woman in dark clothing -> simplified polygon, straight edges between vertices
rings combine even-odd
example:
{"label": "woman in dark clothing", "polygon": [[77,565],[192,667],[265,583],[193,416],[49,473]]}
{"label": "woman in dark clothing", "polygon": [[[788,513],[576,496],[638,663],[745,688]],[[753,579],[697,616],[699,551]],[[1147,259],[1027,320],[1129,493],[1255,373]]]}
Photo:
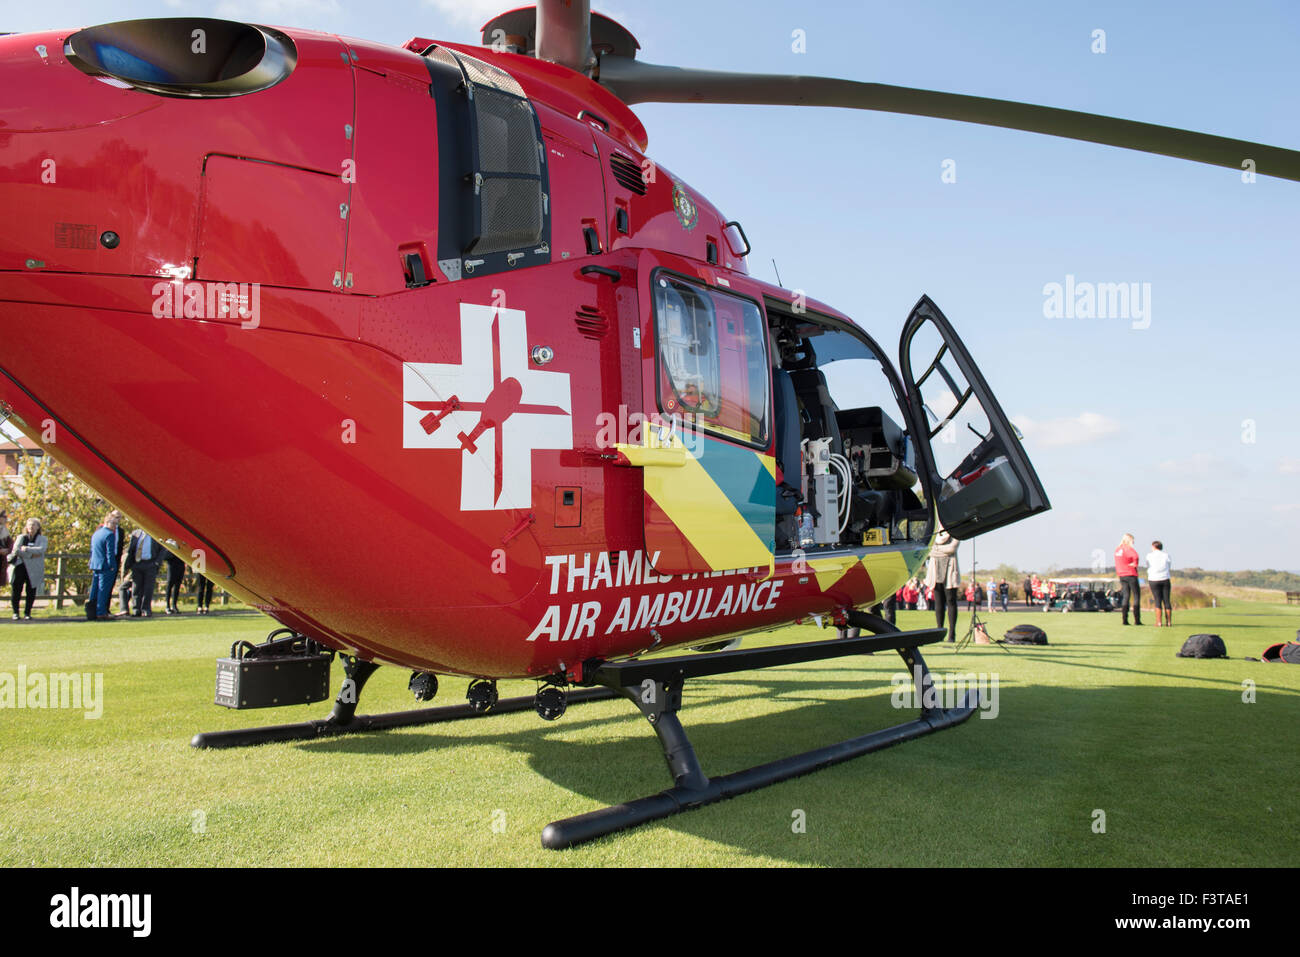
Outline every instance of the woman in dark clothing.
{"label": "woman in dark clothing", "polygon": [[167,614],[179,614],[178,604],[185,573],[186,564],[183,559],[167,551],[165,559],[168,570],[168,575],[165,593]]}
{"label": "woman in dark clothing", "polygon": [[13,546],[13,539],[9,532],[7,525],[7,515],[4,510],[0,510],[0,586],[8,583],[9,562],[8,558]]}
{"label": "woman in dark clothing", "polygon": [[198,609],[198,614],[204,615],[209,614],[209,607],[213,590],[213,583],[203,575],[195,572],[196,584],[196,597]]}
{"label": "woman in dark clothing", "polygon": [[933,606],[938,627],[943,627],[947,615],[948,643],[955,642],[956,624],[958,613],[958,590],[961,582],[957,553],[959,542],[951,537],[945,529],[941,529],[936,536],[928,561],[926,585],[933,588]]}
{"label": "woman in dark clothing", "polygon": [[42,526],[38,519],[32,518],[26,522],[24,532],[14,542],[8,559],[13,567],[11,598],[14,620],[19,620],[20,603],[25,588],[26,596],[24,616],[29,621],[36,594],[43,592],[45,559],[48,542],[47,537],[42,534]]}

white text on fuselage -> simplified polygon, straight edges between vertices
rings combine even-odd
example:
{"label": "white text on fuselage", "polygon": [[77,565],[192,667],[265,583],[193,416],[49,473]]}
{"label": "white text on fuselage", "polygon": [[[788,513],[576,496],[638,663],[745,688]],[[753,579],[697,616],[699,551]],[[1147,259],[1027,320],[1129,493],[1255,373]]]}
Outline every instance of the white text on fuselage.
{"label": "white text on fuselage", "polygon": [[603,617],[604,602],[597,598],[565,606],[552,603],[526,640],[568,641],[594,637],[604,621],[603,636],[773,609],[783,584],[781,579],[734,583],[716,581],[725,577],[765,573],[768,569],[738,569],[674,576],[657,574],[653,567],[660,553],[646,557],[642,552],[549,555],[544,559],[550,570],[550,595],[669,583],[676,577],[683,582],[700,582],[683,589],[622,597],[607,623]]}

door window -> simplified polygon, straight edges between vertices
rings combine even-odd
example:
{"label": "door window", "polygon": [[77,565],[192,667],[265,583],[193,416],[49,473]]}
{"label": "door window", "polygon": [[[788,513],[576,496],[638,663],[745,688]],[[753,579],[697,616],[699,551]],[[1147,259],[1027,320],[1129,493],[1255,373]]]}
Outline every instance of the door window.
{"label": "door window", "polygon": [[920,376],[916,383],[930,438],[935,467],[940,477],[959,483],[964,476],[959,470],[976,446],[982,444],[991,433],[989,417],[934,324],[926,324],[919,329],[911,343],[912,354],[927,359],[926,364],[918,369]]}
{"label": "door window", "polygon": [[930,299],[922,297],[906,323],[900,345],[901,368],[918,425],[924,422],[923,453],[935,490],[937,516],[956,539],[970,538],[1050,508],[1047,497],[1015,431],[952,326]]}
{"label": "door window", "polygon": [[762,314],[757,305],[749,300],[661,274],[654,280],[656,325],[658,340],[658,401],[661,412],[711,433],[758,447],[767,447],[770,370]]}

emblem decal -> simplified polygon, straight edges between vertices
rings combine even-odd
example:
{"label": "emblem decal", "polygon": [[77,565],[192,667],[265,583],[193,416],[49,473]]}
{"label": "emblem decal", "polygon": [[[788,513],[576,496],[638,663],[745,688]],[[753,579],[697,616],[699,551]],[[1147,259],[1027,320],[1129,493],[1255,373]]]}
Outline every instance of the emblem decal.
{"label": "emblem decal", "polygon": [[525,312],[463,302],[460,307],[461,364],[404,363],[404,393],[403,447],[461,451],[461,511],[531,508],[533,451],[571,449],[573,444],[570,374],[537,370],[530,366]]}
{"label": "emblem decal", "polygon": [[674,181],[672,197],[675,212],[680,223],[685,230],[689,231],[694,228],[698,220],[698,210],[697,205],[680,182]]}

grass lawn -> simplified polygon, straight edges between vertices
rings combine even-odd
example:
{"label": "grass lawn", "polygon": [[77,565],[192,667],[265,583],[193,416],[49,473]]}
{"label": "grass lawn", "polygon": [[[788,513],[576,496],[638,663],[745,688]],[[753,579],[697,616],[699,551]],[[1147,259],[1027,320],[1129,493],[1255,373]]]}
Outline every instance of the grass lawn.
{"label": "grass lawn", "polygon": [[[1222,608],[1180,613],[1176,629],[1121,627],[1118,614],[1046,614],[1021,610],[991,615],[991,634],[1026,620],[1047,629],[1047,647],[923,649],[935,674],[984,672],[998,677],[998,713],[852,762],[564,852],[543,851],[538,835],[548,821],[658,791],[670,784],[659,749],[645,722],[624,701],[575,706],[557,723],[544,723],[531,712],[379,733],[227,751],[195,752],[187,743],[194,732],[324,717],[329,705],[233,713],[212,705],[214,664],[235,639],[261,640],[272,623],[251,611],[95,625],[71,618],[0,624],[0,672],[103,672],[105,706],[98,721],[71,710],[0,710],[0,865],[798,865],[1295,866],[1300,863],[1300,765],[1293,747],[1300,716],[1300,668],[1240,660],[1295,635],[1300,613],[1286,605],[1230,602]],[[896,654],[881,654],[689,682],[682,716],[707,773],[725,773],[897,723],[913,715],[890,707],[890,676],[903,670]],[[381,668],[362,697],[362,713],[413,708],[405,672]],[[1234,660],[1200,661],[1173,657],[1185,636],[1198,631],[1221,633]],[[830,637],[809,625],[746,640],[751,644]],[[446,678],[437,704],[463,701],[464,680]],[[931,613],[904,613],[902,628],[933,626]],[[502,696],[533,692],[533,682],[502,683]],[[1254,682],[1255,702],[1242,701],[1245,681]],[[1096,810],[1105,813],[1105,833],[1095,833]],[[799,810],[807,824],[802,834],[791,828]]]}

